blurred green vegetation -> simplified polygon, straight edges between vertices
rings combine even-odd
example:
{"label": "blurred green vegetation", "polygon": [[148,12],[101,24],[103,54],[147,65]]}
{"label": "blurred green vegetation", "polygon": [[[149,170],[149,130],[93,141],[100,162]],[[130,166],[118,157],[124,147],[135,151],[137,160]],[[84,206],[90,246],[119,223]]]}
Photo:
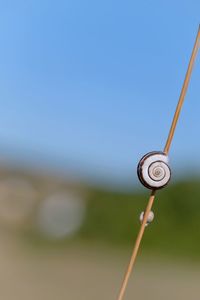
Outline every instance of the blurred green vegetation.
{"label": "blurred green vegetation", "polygon": [[[187,181],[177,183],[158,192],[153,209],[155,216],[153,223],[147,228],[143,242],[143,251],[151,251],[155,254],[172,255],[187,256],[191,258],[200,258],[200,181],[191,179]],[[139,220],[140,212],[145,209],[149,194],[146,190],[135,193],[120,193],[97,189],[92,189],[89,195],[87,206],[87,216],[80,232],[80,237],[85,240],[102,242],[117,247],[124,247],[133,244],[140,225]]]}
{"label": "blurred green vegetation", "polygon": [[[99,188],[63,178],[16,170],[2,169],[0,173],[0,225],[1,235],[19,237],[35,250],[49,249],[70,247],[71,243],[101,244],[118,249],[128,249],[133,245],[140,226],[139,215],[146,207],[150,191],[144,189],[126,192],[112,191],[105,188]],[[147,228],[142,244],[142,251],[156,255],[184,257],[191,259],[200,259],[200,178],[192,177],[170,185],[164,189],[157,192],[156,199],[153,208],[155,219]],[[69,204],[78,199],[84,208],[83,218],[75,231],[68,232],[60,238],[50,236],[39,227],[38,218],[44,210],[44,203],[50,203],[49,209],[43,217],[44,224],[54,228],[64,230],[78,219],[76,206],[67,205],[69,211],[66,215],[66,207],[63,215],[63,202]],[[71,223],[65,222],[68,217]],[[52,206],[52,196],[54,201]]]}

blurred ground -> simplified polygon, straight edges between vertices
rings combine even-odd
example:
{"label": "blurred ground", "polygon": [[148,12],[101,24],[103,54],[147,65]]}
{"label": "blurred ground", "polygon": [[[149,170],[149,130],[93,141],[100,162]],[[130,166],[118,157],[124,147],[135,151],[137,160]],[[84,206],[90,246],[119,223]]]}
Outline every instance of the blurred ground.
{"label": "blurred ground", "polygon": [[[129,258],[134,241],[140,225],[138,218],[141,211],[146,205],[148,192],[141,190],[119,192],[70,181],[69,179],[26,171],[1,168],[0,177],[0,280],[1,284],[0,297],[5,300],[30,300],[35,299],[40,300],[89,300],[116,299]],[[126,299],[183,299],[196,298],[200,290],[199,284],[200,268],[200,201],[200,182],[198,178],[190,179],[179,182],[158,193],[154,206],[155,220],[146,230],[140,254],[127,291]]]}
{"label": "blurred ground", "polygon": [[[116,299],[116,295],[123,276],[125,265],[130,254],[129,251],[122,252],[112,250],[104,251],[93,246],[70,245],[66,250],[57,252],[51,251],[33,252],[25,249],[13,239],[9,239],[1,235],[0,242],[0,272],[1,288],[0,293],[1,299],[8,300],[14,299],[29,300],[37,299],[62,300],[66,299],[71,300],[85,300]],[[151,257],[149,259],[140,256],[129,285],[126,299],[186,299],[195,299],[200,290],[199,286],[200,266],[188,265],[183,263],[179,264],[172,261],[161,261]]]}

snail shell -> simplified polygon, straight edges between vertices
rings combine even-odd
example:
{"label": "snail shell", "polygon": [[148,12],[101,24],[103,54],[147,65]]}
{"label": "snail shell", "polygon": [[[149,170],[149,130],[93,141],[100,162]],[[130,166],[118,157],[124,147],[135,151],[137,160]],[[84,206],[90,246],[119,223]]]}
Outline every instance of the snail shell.
{"label": "snail shell", "polygon": [[165,153],[156,151],[148,153],[144,156],[143,156],[138,165],[137,171],[139,179],[144,186],[150,189],[160,189],[167,185],[170,180],[171,176],[171,172],[170,168],[168,164],[168,157]]}
{"label": "snail shell", "polygon": [[[150,211],[148,216],[147,221],[145,225],[146,226],[148,226],[154,219],[154,215],[153,211]],[[140,218],[140,223],[142,223],[144,218],[144,212],[145,214],[144,210],[140,215],[139,220]]]}

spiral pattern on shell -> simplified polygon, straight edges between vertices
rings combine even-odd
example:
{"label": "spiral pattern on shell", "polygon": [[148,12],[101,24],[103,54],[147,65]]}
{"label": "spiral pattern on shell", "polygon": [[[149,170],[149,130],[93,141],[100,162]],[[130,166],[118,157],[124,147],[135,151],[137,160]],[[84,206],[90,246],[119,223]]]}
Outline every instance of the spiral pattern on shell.
{"label": "spiral pattern on shell", "polygon": [[170,168],[168,164],[168,156],[163,152],[154,151],[154,152],[147,153],[145,156],[143,156],[138,165],[137,171],[139,179],[144,186],[150,189],[160,189],[166,186],[170,180],[171,176],[171,172]]}

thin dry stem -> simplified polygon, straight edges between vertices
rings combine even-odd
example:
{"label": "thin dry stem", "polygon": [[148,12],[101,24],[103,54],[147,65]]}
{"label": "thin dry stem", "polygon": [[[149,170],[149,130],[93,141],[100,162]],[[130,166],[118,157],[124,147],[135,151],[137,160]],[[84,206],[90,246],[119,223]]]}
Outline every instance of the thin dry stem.
{"label": "thin dry stem", "polygon": [[176,109],[172,123],[169,133],[164,150],[165,153],[168,154],[170,149],[171,144],[174,134],[179,117],[184,101],[188,87],[192,72],[197,55],[200,44],[200,26],[199,28],[195,42],[190,60],[186,74],[184,82],[182,88],[179,100]]}
{"label": "thin dry stem", "polygon": [[[180,114],[184,101],[187,90],[191,76],[194,64],[200,45],[200,25],[198,31],[197,35],[193,49],[188,67],[183,85],[178,103],[174,116],[165,147],[164,148],[164,152],[168,155],[173,138],[176,127]],[[156,191],[152,190],[147,206],[141,226],[134,246],[132,255],[126,272],[124,278],[119,294],[117,300],[123,300],[128,283],[130,276],[136,260],[138,252],[144,233],[147,220],[149,213],[150,212],[154,202]]]}
{"label": "thin dry stem", "polygon": [[153,190],[150,196],[147,207],[145,211],[145,212],[141,226],[135,244],[131,258],[128,268],[123,281],[121,289],[119,295],[117,299],[120,300],[122,300],[128,283],[129,278],[131,274],[138,252],[141,241],[144,233],[148,217],[149,213],[151,210],[155,197],[155,191]]}

